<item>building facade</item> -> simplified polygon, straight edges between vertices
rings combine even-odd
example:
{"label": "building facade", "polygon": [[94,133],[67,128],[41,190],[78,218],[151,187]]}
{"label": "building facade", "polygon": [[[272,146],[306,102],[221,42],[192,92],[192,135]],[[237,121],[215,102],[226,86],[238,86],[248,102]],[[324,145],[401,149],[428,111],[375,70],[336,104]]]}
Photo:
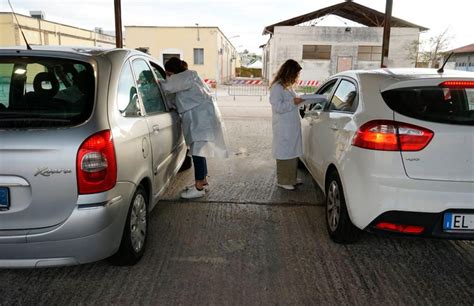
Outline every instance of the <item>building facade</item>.
{"label": "building facade", "polygon": [[450,67],[457,70],[468,71],[474,72],[474,44],[470,44],[450,51],[449,53],[454,52],[449,61]]}
{"label": "building facade", "polygon": [[[355,69],[369,69],[380,68],[382,56],[383,28],[385,21],[385,14],[349,0],[264,27],[263,35],[270,35],[268,42],[263,47],[263,74],[265,79],[271,80],[283,62],[290,58],[299,62],[303,68],[299,80],[312,80],[321,81],[338,72]],[[387,67],[415,67],[417,50],[412,47],[418,45],[419,33],[428,29],[392,16],[390,25],[391,31],[389,43],[389,54]],[[323,19],[329,15],[333,15],[344,18],[355,23],[356,26],[324,26],[318,26],[319,19]]]}
{"label": "building facade", "polygon": [[[280,26],[275,28],[274,33],[264,48],[264,74],[266,79],[271,79],[285,60],[290,58],[299,62],[303,68],[300,76],[301,80],[316,80],[321,81],[334,74],[341,71],[355,69],[373,69],[380,68],[382,50],[383,28],[365,27],[322,27]],[[388,67],[415,67],[415,60],[411,56],[412,52],[410,48],[411,42],[419,40],[419,30],[415,28],[391,28],[390,50],[388,61]]]}
{"label": "building facade", "polygon": [[[71,26],[45,20],[43,14],[39,14],[34,17],[17,14],[16,15],[27,40],[30,45],[56,45],[79,46],[115,47],[115,36],[104,34],[99,28],[93,31]],[[26,45],[18,25],[13,14],[9,12],[0,12],[0,46],[15,46]]]}
{"label": "building facade", "polygon": [[139,48],[146,51],[164,64],[169,58],[175,56],[187,62],[189,69],[195,70],[204,79],[215,81],[220,84],[230,81],[235,75],[235,68],[240,66],[239,56],[237,51],[230,41],[221,31],[218,27],[171,27],[149,26],[125,26],[125,34],[128,48]]}

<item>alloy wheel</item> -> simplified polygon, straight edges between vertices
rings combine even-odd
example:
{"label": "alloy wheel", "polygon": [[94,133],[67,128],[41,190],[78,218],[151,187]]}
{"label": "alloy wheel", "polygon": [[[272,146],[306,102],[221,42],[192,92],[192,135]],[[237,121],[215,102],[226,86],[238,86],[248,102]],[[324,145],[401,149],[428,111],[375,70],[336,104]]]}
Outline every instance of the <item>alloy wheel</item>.
{"label": "alloy wheel", "polygon": [[332,232],[335,232],[338,226],[341,214],[341,203],[340,190],[338,185],[336,181],[332,181],[328,189],[327,200],[327,219],[329,227]]}

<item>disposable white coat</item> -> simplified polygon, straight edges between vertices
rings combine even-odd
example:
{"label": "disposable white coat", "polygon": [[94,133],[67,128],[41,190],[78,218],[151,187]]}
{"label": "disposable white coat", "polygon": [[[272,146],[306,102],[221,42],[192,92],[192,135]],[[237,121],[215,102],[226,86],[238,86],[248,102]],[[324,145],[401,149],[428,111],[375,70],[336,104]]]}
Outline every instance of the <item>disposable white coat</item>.
{"label": "disposable white coat", "polygon": [[285,160],[288,159],[296,158],[302,155],[302,145],[301,126],[298,106],[294,105],[294,98],[298,96],[293,89],[285,89],[280,83],[276,83],[271,86],[270,93],[270,101],[272,108],[272,129],[273,133],[272,152],[275,159]]}
{"label": "disposable white coat", "polygon": [[162,87],[166,93],[175,93],[175,98],[176,108],[182,119],[182,126],[186,144],[188,145],[191,155],[206,157],[218,157],[222,158],[228,156],[224,133],[224,127],[219,110],[212,96],[209,88],[202,80],[195,71],[189,70],[180,73],[171,75],[166,81],[162,81]]}

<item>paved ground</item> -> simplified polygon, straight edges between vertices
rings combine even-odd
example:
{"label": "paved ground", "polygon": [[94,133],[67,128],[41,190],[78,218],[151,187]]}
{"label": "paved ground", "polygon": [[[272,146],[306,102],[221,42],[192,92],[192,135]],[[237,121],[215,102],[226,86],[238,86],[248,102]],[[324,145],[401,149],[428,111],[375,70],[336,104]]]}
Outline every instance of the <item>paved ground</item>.
{"label": "paved ground", "polygon": [[193,201],[179,200],[178,193],[185,185],[192,182],[192,170],[180,173],[152,215],[148,249],[142,261],[134,267],[112,267],[105,261],[81,266],[38,270],[0,270],[0,304],[81,304],[85,303],[118,304],[251,304],[339,304],[362,305],[370,304],[409,305],[474,305],[474,246],[473,242],[399,238],[384,238],[365,233],[356,245],[343,246],[332,243],[326,233],[321,194],[305,171],[299,172],[305,182],[295,193],[275,188],[274,163],[270,155],[270,114],[266,102],[253,98],[238,98],[234,101],[221,93],[218,98],[221,109],[226,119],[231,157],[226,160],[209,161],[212,187],[206,198]]}

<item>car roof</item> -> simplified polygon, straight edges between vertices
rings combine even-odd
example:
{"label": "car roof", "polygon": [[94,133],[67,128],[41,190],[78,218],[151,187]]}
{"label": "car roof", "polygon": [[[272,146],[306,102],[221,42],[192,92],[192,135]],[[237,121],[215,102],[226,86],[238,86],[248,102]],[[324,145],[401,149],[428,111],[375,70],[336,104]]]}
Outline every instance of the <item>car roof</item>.
{"label": "car roof", "polygon": [[423,79],[438,78],[474,78],[474,73],[470,72],[455,70],[444,70],[444,72],[440,73],[436,69],[428,68],[380,68],[382,69],[366,70],[351,70],[342,72],[335,75],[334,77],[339,76],[349,76],[355,78],[366,75],[380,76],[383,80],[385,78],[390,78],[395,79],[400,81],[409,80]]}
{"label": "car roof", "polygon": [[36,55],[45,56],[54,54],[56,56],[65,56],[65,57],[73,55],[78,56],[94,57],[120,53],[124,56],[130,54],[136,54],[143,55],[149,57],[149,55],[137,50],[122,48],[91,47],[85,46],[48,46],[32,45],[30,51],[24,46],[0,47],[0,55],[7,55],[11,56],[16,55],[32,56]]}

